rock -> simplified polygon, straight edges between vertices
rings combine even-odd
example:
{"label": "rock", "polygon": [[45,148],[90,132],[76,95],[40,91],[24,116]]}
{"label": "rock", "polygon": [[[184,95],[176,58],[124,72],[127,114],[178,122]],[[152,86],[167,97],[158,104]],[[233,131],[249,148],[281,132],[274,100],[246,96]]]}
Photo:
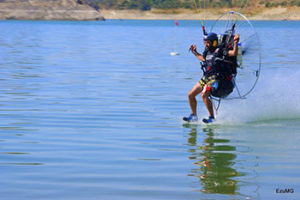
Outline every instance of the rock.
{"label": "rock", "polygon": [[104,17],[100,13],[100,12],[90,6],[86,4],[81,0],[0,0],[0,19],[7,19],[30,20],[104,20]]}

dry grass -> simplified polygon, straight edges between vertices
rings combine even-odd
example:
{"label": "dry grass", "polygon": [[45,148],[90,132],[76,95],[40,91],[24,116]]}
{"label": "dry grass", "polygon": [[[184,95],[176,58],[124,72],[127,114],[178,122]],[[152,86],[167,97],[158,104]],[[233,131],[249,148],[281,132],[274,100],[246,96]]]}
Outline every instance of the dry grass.
{"label": "dry grass", "polygon": [[258,20],[300,20],[300,7],[282,8],[284,7],[267,8],[259,7],[256,9],[243,8],[235,9],[231,9],[227,8],[221,9],[207,9],[199,13],[195,10],[183,9],[175,9],[164,10],[154,9],[150,11],[126,10],[101,10],[101,14],[107,19],[121,19],[119,18],[126,19],[175,19],[173,18],[182,19],[189,19],[198,20],[203,18],[208,19],[218,19],[219,15],[232,10],[237,11],[242,13],[251,19]]}

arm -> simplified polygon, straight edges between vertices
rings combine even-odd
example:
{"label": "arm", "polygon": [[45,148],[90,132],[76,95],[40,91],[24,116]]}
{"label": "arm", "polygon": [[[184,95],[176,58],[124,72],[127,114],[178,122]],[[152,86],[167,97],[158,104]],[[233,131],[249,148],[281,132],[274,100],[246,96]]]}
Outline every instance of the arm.
{"label": "arm", "polygon": [[201,54],[197,52],[196,45],[191,45],[190,50],[190,52],[191,50],[193,54],[201,61],[205,61],[205,57],[204,59],[203,55],[201,55]]}
{"label": "arm", "polygon": [[238,48],[237,44],[239,41],[239,34],[235,35],[234,39],[233,50],[229,50],[228,52],[228,56],[231,57],[237,56],[238,54]]}

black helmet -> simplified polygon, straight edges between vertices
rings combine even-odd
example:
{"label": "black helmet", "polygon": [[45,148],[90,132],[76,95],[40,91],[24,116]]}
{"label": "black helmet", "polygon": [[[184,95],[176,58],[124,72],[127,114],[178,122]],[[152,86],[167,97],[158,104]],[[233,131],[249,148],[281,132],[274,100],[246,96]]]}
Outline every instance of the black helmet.
{"label": "black helmet", "polygon": [[211,33],[213,32],[209,33],[208,35],[204,36],[204,40],[206,40],[210,41],[213,47],[216,47],[218,44],[218,37],[216,33]]}

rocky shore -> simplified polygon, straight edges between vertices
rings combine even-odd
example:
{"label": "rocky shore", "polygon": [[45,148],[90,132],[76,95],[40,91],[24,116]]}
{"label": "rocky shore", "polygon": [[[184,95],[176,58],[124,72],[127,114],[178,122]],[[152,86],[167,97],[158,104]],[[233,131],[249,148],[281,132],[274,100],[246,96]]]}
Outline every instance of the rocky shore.
{"label": "rocky shore", "polygon": [[0,0],[0,19],[3,20],[7,19],[26,20],[104,20],[104,17],[100,13],[100,12],[89,6],[85,4],[83,4],[81,0]]}

